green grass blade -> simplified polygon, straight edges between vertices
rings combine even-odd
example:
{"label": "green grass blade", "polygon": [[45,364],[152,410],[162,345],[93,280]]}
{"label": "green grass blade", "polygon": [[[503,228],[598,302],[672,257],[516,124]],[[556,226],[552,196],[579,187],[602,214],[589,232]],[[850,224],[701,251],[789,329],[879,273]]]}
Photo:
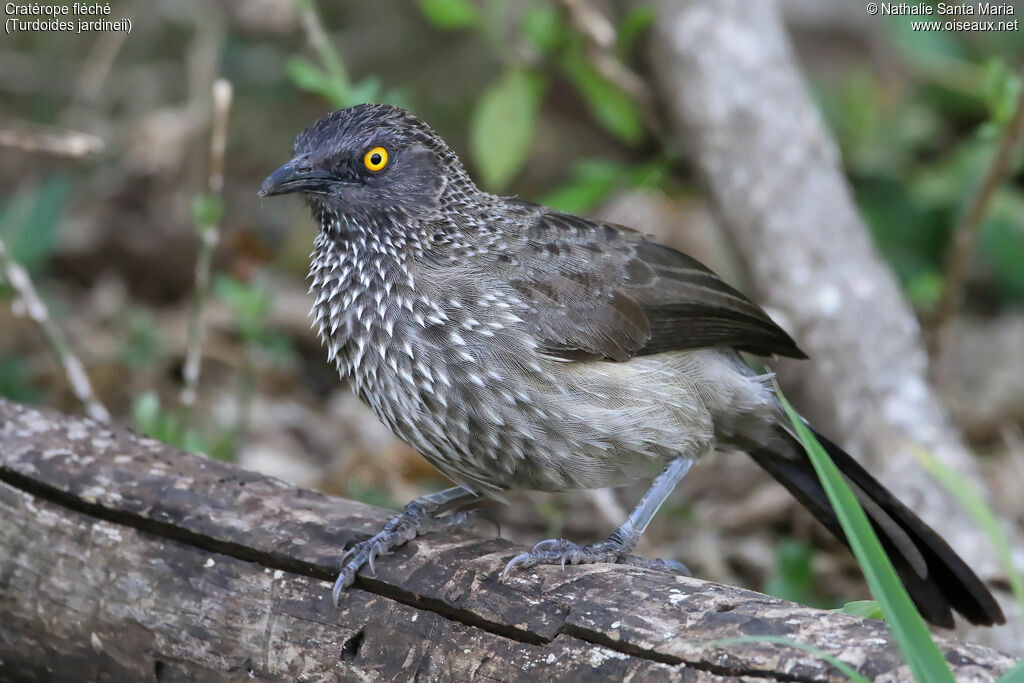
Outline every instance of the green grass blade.
{"label": "green grass blade", "polygon": [[937,682],[954,680],[944,658],[932,640],[928,628],[914,606],[883,549],[863,510],[839,471],[809,428],[776,387],[779,398],[793,425],[797,435],[807,452],[832,505],[874,597],[881,605],[887,624],[917,681]]}
{"label": "green grass blade", "polygon": [[1015,565],[1009,541],[992,510],[975,488],[956,472],[940,461],[931,453],[919,449],[918,458],[925,470],[953,495],[987,537],[995,549],[1000,563],[1007,576],[1013,594],[1020,608],[1024,615],[1024,579]]}
{"label": "green grass blade", "polygon": [[701,642],[700,646],[721,646],[733,644],[746,644],[769,643],[788,646],[805,651],[829,663],[852,681],[856,683],[869,683],[868,679],[848,664],[825,651],[818,648],[789,638],[778,636],[754,636],[742,636]]}
{"label": "green grass blade", "polygon": [[1012,668],[997,680],[996,683],[1024,683],[1024,659],[1022,659]]}
{"label": "green grass blade", "polygon": [[839,611],[856,616],[878,620],[884,620],[884,615],[878,602],[873,600],[863,600],[846,603]]}

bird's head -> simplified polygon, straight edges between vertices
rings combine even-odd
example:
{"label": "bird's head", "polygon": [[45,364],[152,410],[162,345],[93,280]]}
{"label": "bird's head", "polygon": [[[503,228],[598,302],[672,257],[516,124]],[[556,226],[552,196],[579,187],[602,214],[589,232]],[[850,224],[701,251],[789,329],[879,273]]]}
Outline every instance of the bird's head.
{"label": "bird's head", "polygon": [[375,104],[362,104],[328,114],[305,129],[296,139],[291,160],[266,178],[258,193],[260,197],[303,192],[313,205],[338,216],[358,221],[376,221],[389,217],[423,218],[438,211],[444,191],[454,185],[472,185],[457,156],[429,126],[404,110],[394,106]]}

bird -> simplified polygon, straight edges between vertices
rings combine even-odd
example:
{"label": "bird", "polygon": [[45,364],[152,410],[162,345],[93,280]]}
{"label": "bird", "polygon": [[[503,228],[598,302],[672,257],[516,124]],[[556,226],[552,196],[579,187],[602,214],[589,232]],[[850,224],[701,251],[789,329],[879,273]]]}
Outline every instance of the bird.
{"label": "bird", "polygon": [[[333,591],[334,604],[364,566],[419,535],[457,527],[475,519],[466,506],[485,497],[504,501],[507,490],[566,491],[641,482],[662,468],[627,519],[605,541],[583,545],[564,539],[548,539],[510,560],[500,577],[537,564],[620,563],[669,572],[686,571],[680,562],[644,559],[630,553],[661,505],[694,463],[716,449],[744,450],[843,543],[850,544],[768,375],[751,369],[742,355],[806,358],[794,340],[756,304],[695,259],[624,226],[582,218],[515,197],[498,196],[479,189],[452,148],[428,124],[402,108],[383,104],[361,104],[326,114],[296,136],[291,159],[268,176],[257,193],[261,197],[301,193],[318,225],[310,267],[313,322],[330,362],[383,423],[456,485],[412,500],[376,534],[346,550]],[[955,611],[975,625],[1004,624],[1002,610],[984,583],[944,540],[838,445],[814,432],[851,487],[918,610],[932,625],[953,627]]]}

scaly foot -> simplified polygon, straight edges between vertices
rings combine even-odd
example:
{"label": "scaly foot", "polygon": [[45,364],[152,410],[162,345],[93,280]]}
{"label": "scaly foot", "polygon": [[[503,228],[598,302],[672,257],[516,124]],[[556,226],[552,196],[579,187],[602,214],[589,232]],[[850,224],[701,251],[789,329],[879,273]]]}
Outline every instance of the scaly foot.
{"label": "scaly foot", "polygon": [[530,552],[521,554],[513,558],[503,570],[500,578],[503,582],[514,568],[527,568],[541,564],[559,564],[564,568],[566,564],[614,563],[641,567],[665,573],[679,573],[690,576],[688,568],[680,562],[657,559],[652,560],[633,555],[625,551],[623,543],[614,537],[603,542],[582,546],[564,539],[550,539],[539,542]]}
{"label": "scaly foot", "polygon": [[474,521],[481,516],[481,511],[473,510],[456,512],[442,516],[435,516],[434,512],[421,502],[415,501],[405,506],[401,513],[392,518],[379,533],[352,546],[343,556],[341,560],[342,568],[333,588],[332,595],[334,606],[338,606],[341,591],[354,583],[356,575],[363,566],[368,564],[371,572],[374,572],[374,560],[377,556],[387,554],[394,549],[419,536],[434,531],[458,527]]}

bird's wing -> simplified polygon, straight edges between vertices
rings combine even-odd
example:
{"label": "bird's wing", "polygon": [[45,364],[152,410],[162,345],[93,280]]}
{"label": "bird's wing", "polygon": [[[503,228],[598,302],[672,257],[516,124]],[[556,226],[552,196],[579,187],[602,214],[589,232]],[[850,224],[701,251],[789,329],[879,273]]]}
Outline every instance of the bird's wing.
{"label": "bird's wing", "polygon": [[606,358],[621,362],[637,355],[713,346],[726,346],[757,354],[806,358],[790,336],[760,308],[695,259],[673,249],[648,241],[629,228],[586,220],[565,214],[544,210],[522,234],[514,252],[504,254],[510,286],[529,306],[529,323],[541,339],[540,352],[567,360]]}

